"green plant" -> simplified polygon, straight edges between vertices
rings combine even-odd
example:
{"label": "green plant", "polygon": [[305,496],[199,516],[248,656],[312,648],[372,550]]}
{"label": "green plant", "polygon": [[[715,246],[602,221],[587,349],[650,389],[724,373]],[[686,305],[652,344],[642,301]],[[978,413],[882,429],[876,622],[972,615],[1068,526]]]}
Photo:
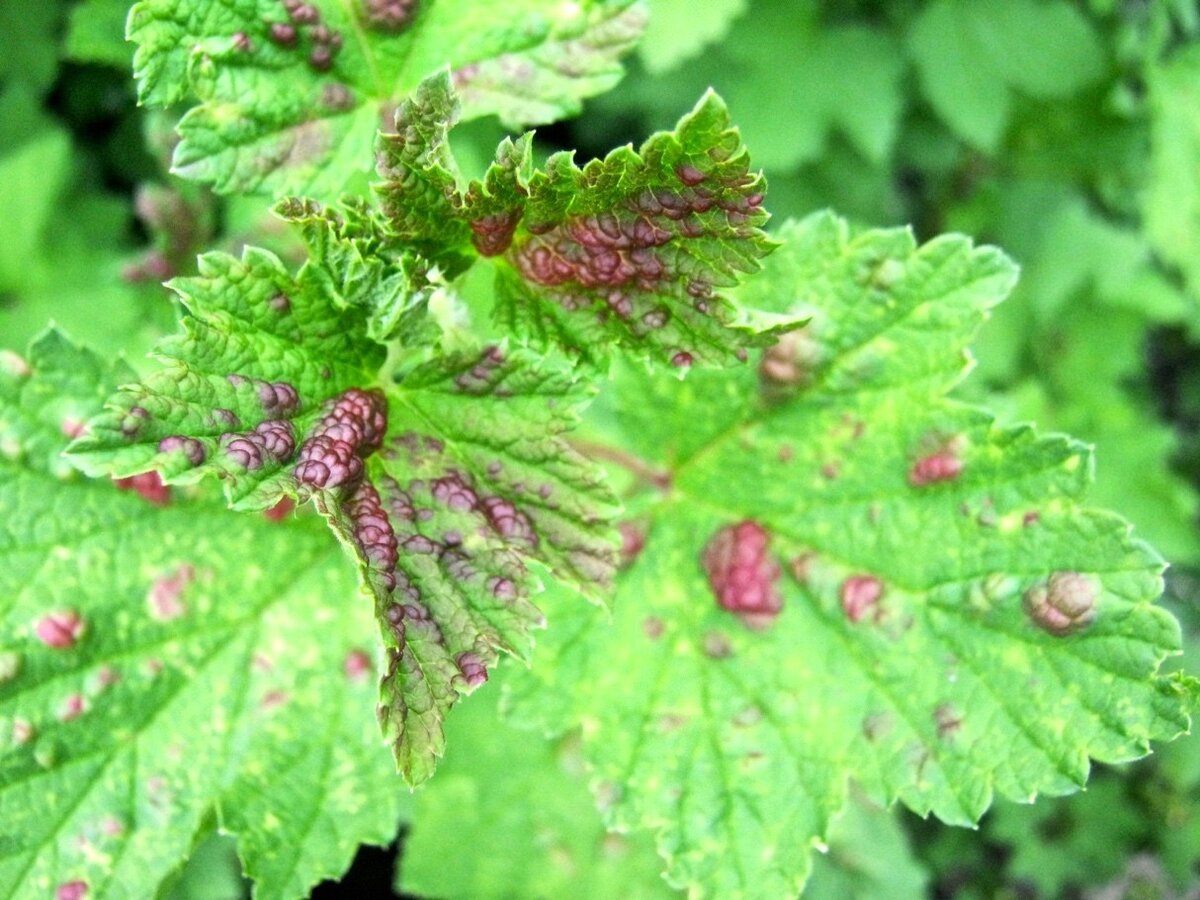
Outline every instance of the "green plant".
{"label": "green plant", "polygon": [[[167,889],[191,849],[215,830],[229,834],[258,896],[299,896],[346,869],[359,843],[389,843],[402,820],[413,823],[401,883],[436,895],[560,894],[581,873],[596,896],[668,892],[654,874],[703,896],[793,896],[809,879],[813,846],[832,847],[818,891],[878,890],[878,870],[860,844],[880,842],[914,894],[926,879],[879,806],[901,803],[952,824],[975,824],[998,795],[1023,801],[1082,788],[1092,760],[1122,763],[1187,730],[1197,680],[1159,665],[1181,648],[1179,623],[1158,604],[1164,562],[1118,516],[1088,506],[1092,450],[1071,438],[997,424],[987,411],[947,396],[965,375],[975,332],[1016,283],[1016,266],[1000,251],[952,233],[920,243],[908,228],[863,229],[825,212],[766,228],[765,188],[720,97],[708,91],[674,128],[581,165],[563,151],[543,158],[530,133],[491,141],[489,128],[457,122],[495,114],[508,127],[553,121],[614,84],[646,14],[633,0],[448,4],[142,0],[128,15],[140,99],[160,106],[195,100],[179,121],[172,171],[224,193],[267,194],[289,232],[263,223],[251,198],[228,202],[181,182],[140,193],[139,213],[154,239],[117,303],[141,329],[127,344],[140,351],[169,323],[152,283],[162,274],[183,308],[178,327],[153,343],[153,365],[106,359],[53,328],[0,359],[0,599],[2,621],[0,882],[12,896],[140,896]],[[931,103],[968,142],[994,150],[1015,96],[1070,93],[1101,78],[1103,51],[1082,38],[1061,65],[1075,75],[1035,82],[1004,56],[989,109],[955,110],[932,49],[940,32],[989,15],[982,4],[928,3],[909,38]],[[881,161],[893,141],[899,95],[866,110],[816,104],[808,122],[840,129]],[[1117,260],[1130,241],[1065,197],[1044,239],[1112,247]],[[120,64],[124,48],[100,38],[124,3],[77,6],[70,45]],[[809,20],[814,64],[889,46],[889,38]],[[57,309],[26,298],[64,275],[25,272],[35,239],[0,267],[20,316]],[[1160,296],[1176,316],[1183,292],[1130,249],[1119,297]],[[1063,4],[1020,4],[1017,36],[1091,27]],[[50,124],[39,141],[0,159],[15,172],[49,157],[65,180],[66,139]],[[27,202],[30,234],[52,230],[56,184]],[[1083,269],[1037,295],[1064,298],[1096,275]],[[87,322],[94,305],[77,319],[106,352],[125,339]]]}

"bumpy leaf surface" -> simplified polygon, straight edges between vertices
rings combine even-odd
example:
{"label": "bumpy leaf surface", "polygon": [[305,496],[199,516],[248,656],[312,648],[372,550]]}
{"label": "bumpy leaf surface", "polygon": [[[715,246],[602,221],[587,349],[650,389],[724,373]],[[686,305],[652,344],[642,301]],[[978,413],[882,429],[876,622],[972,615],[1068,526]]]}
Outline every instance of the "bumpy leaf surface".
{"label": "bumpy leaf surface", "polygon": [[366,316],[362,307],[345,307],[340,289],[317,264],[307,264],[294,276],[274,253],[248,247],[240,260],[223,253],[208,253],[199,260],[200,275],[170,282],[192,314],[184,321],[183,332],[160,342],[155,353],[168,364],[139,383],[123,386],[72,449],[75,462],[89,474],[127,477],[155,468],[167,483],[191,483],[210,473],[225,479],[227,495],[236,507],[263,509],[275,504],[284,492],[295,493],[294,462],[304,440],[325,414],[327,402],[352,388],[370,384],[384,358],[383,348],[366,339]]}
{"label": "bumpy leaf surface", "polygon": [[965,346],[986,313],[1012,286],[1015,268],[1002,254],[951,235],[918,247],[907,231],[876,231],[851,238],[843,221],[822,215],[783,230],[785,245],[741,299],[812,316],[808,326],[765,354],[758,370],[731,381],[696,372],[683,383],[625,374],[601,422],[670,490],[630,504],[642,548],[620,580],[611,627],[585,609],[549,607],[552,629],[525,691],[562,697],[549,709],[518,703],[520,714],[555,729],[581,721],[600,803],[611,826],[654,828],[672,881],[705,896],[793,896],[808,875],[810,845],[822,838],[853,777],[870,797],[963,824],[976,821],[996,794],[1017,799],[1072,792],[1086,780],[1090,759],[1121,760],[1143,755],[1152,738],[1170,738],[1186,728],[1192,680],[1156,674],[1161,659],[1179,649],[1179,625],[1152,602],[1160,590],[1161,560],[1115,516],[1082,505],[1091,470],[1087,448],[1064,437],[1039,437],[1030,427],[1000,428],[986,415],[943,396],[965,369]]}
{"label": "bumpy leaf surface", "polygon": [[359,299],[407,273],[377,268],[377,256],[345,242],[331,220],[310,204],[298,212],[323,253],[292,276],[274,255],[250,248],[241,260],[215,253],[201,258],[201,276],[171,282],[192,313],[179,334],[159,345],[167,367],[119,390],[72,447],[72,459],[87,472],[124,478],[155,470],[166,484],[190,484],[211,473],[220,477],[235,508],[267,509],[285,498],[312,499],[359,562],[376,609],[386,649],[380,716],[404,776],[415,782],[427,778],[443,748],[443,717],[459,696],[483,683],[499,649],[524,656],[540,614],[527,598],[535,583],[526,568],[530,559],[594,594],[609,583],[616,552],[605,525],[613,504],[596,468],[561,439],[590,391],[564,363],[492,347],[466,354],[437,357],[377,386],[383,349],[368,337],[375,320]]}
{"label": "bumpy leaf surface", "polygon": [[223,0],[219,2],[144,0],[132,9],[128,36],[137,43],[135,66],[142,101],[168,105],[193,97],[200,102],[180,123],[181,140],[173,160],[179,174],[213,183],[219,191],[262,190],[276,194],[303,193],[329,200],[369,164],[376,129],[389,120],[394,106],[428,74],[448,65],[461,91],[467,117],[496,114],[510,127],[545,122],[578,111],[582,99],[611,87],[621,75],[617,59],[635,42],[645,21],[645,10],[634,0],[524,0],[499,6],[487,0],[447,3],[412,0],[314,0]]}
{"label": "bumpy leaf surface", "polygon": [[497,317],[511,330],[587,358],[599,358],[614,344],[638,350],[658,361],[685,368],[695,363],[730,364],[746,358],[746,347],[770,340],[762,331],[738,320],[738,310],[725,295],[741,274],[755,272],[771,246],[764,233],[763,179],[749,170],[748,156],[721,100],[710,92],[671,132],[652,135],[636,153],[629,145],[579,168],[568,153],[553,154],[542,171],[532,172],[528,137],[502,143],[484,180],[459,188],[446,136],[458,108],[448,76],[429,78],[397,113],[397,134],[383,136],[379,168],[384,181],[378,190],[395,236],[418,247],[473,247],[484,256],[497,257]]}
{"label": "bumpy leaf surface", "polygon": [[301,897],[320,880],[342,874],[360,842],[388,843],[402,811],[391,760],[370,718],[375,699],[370,676],[378,664],[369,650],[370,619],[335,543],[314,517],[281,522],[230,513],[213,502],[179,497],[164,507],[62,467],[61,447],[125,374],[109,372],[53,332],[34,345],[25,366],[9,365],[0,378],[0,506],[6,511],[0,531],[0,801],[0,896],[146,897],[189,855],[194,839],[210,816],[237,839],[239,854],[260,898]]}

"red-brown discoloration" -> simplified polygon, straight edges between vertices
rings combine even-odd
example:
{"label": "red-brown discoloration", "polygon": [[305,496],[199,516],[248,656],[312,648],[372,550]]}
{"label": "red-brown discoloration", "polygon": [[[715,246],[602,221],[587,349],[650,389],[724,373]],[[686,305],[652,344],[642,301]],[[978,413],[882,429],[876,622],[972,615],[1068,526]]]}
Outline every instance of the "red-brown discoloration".
{"label": "red-brown discoloration", "polygon": [[880,614],[879,603],[884,593],[883,585],[880,579],[872,575],[854,575],[844,580],[841,587],[840,598],[843,610],[850,621],[856,623],[861,621],[869,614],[877,620]]}

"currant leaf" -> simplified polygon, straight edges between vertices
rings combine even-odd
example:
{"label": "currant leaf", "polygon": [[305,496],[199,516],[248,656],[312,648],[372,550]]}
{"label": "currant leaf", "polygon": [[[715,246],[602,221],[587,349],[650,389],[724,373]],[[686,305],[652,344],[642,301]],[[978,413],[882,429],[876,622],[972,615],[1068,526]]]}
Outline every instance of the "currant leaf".
{"label": "currant leaf", "polygon": [[0,806],[0,882],[10,896],[64,896],[115,897],[154,896],[158,885],[188,857],[195,837],[213,815],[236,839],[243,866],[262,898],[302,897],[321,879],[340,876],[360,842],[390,842],[403,808],[390,758],[370,721],[374,698],[369,676],[377,665],[362,637],[370,629],[369,613],[351,602],[357,590],[326,531],[312,517],[276,522],[231,513],[208,501],[176,497],[165,507],[62,469],[45,452],[66,443],[64,418],[94,413],[125,372],[109,370],[54,332],[32,345],[26,371],[0,380],[0,419],[6,444],[20,452],[0,456],[0,504],[7,512],[0,538],[0,654],[8,663],[0,680]]}
{"label": "currant leaf", "polygon": [[361,307],[367,313],[366,336],[382,344],[395,339],[406,345],[432,345],[441,337],[433,320],[427,315],[429,300],[439,285],[437,274],[424,256],[395,248],[377,212],[364,202],[348,200],[336,208],[327,208],[307,198],[290,198],[275,206],[276,214],[297,225],[308,248],[310,263],[326,281],[326,289],[344,305]]}
{"label": "currant leaf", "polygon": [[213,183],[217,190],[304,194],[331,200],[370,163],[372,142],[380,122],[428,73],[449,66],[462,93],[466,117],[496,114],[510,127],[546,122],[577,112],[583,99],[611,87],[622,74],[617,59],[634,44],[645,22],[645,11],[637,0],[587,0],[566,4],[551,0],[524,0],[501,8],[481,0],[452,4],[370,0],[340,3],[329,0],[223,0],[219,3],[143,0],[131,10],[127,35],[138,45],[133,64],[142,102],[169,105],[194,97],[199,103],[181,120],[173,167],[180,175]]}
{"label": "currant leaf", "polygon": [[192,484],[208,474],[221,477],[234,508],[265,509],[276,503],[284,493],[295,495],[293,464],[304,439],[324,414],[326,403],[353,388],[371,382],[384,358],[384,349],[367,338],[365,311],[359,307],[340,308],[345,290],[332,283],[318,264],[307,264],[294,276],[273,253],[248,247],[240,259],[218,252],[200,257],[198,277],[174,279],[170,284],[190,311],[182,334],[165,339],[155,350],[167,365],[138,383],[122,387],[111,399],[108,410],[89,423],[87,433],[71,446],[71,459],[88,474],[124,477],[155,469],[166,483]]}
{"label": "currant leaf", "polygon": [[[845,222],[823,214],[783,229],[784,247],[739,299],[808,316],[805,330],[734,379],[696,372],[684,383],[627,370],[617,381],[614,403],[596,416],[671,489],[630,502],[644,545],[619,580],[611,625],[588,610],[546,599],[551,629],[526,685],[514,690],[517,716],[555,732],[584,721],[584,747],[595,769],[597,798],[611,828],[653,828],[672,883],[704,896],[780,896],[798,893],[810,871],[809,848],[826,834],[853,777],[868,797],[963,825],[977,821],[996,795],[1023,800],[1075,791],[1086,781],[1090,758],[1112,763],[1144,755],[1151,739],[1169,739],[1186,730],[1197,682],[1157,671],[1164,657],[1179,652],[1179,624],[1151,601],[1160,593],[1162,561],[1119,517],[1083,505],[1092,472],[1088,447],[1060,436],[1039,437],[1030,427],[1001,428],[986,414],[945,398],[967,367],[965,348],[991,307],[1012,287],[1016,269],[1001,253],[950,235],[918,247],[908,231],[871,231],[852,237]],[[563,698],[540,708],[522,700],[535,691]]]}
{"label": "currant leaf", "polygon": [[725,294],[744,274],[756,272],[772,245],[761,229],[768,216],[762,207],[764,181],[749,170],[748,156],[721,100],[710,91],[673,131],[652,135],[637,152],[626,146],[580,168],[566,152],[553,155],[542,170],[532,170],[529,135],[502,143],[484,179],[462,187],[446,137],[458,110],[449,75],[429,78],[396,112],[397,133],[382,136],[379,169],[384,179],[378,190],[395,238],[423,250],[434,245],[496,258],[496,317],[510,331],[544,345],[558,345],[575,356],[598,361],[615,345],[639,352],[665,365],[732,364],[746,359],[747,347],[770,343],[771,335],[796,325],[795,320],[751,322]]}
{"label": "currant leaf", "polygon": [[388,659],[379,712],[387,739],[393,744],[401,773],[413,784],[427,779],[444,748],[443,721],[458,697],[484,684],[500,650],[527,659],[532,643],[529,632],[542,624],[542,614],[528,599],[535,587],[526,560],[537,560],[594,596],[610,584],[616,553],[607,526],[614,502],[598,471],[559,437],[574,424],[574,409],[589,393],[572,375],[549,364],[489,348],[481,356],[438,359],[409,374],[391,396],[393,426],[380,452],[368,462],[366,477],[346,502],[317,501],[347,545],[358,554],[374,598]]}
{"label": "currant leaf", "polygon": [[129,478],[155,471],[163,484],[193,484],[207,475],[218,475],[234,508],[268,510],[284,499],[312,500],[356,557],[374,603],[387,655],[379,714],[403,775],[414,783],[429,777],[443,748],[443,718],[458,698],[483,683],[500,650],[527,656],[530,630],[542,621],[528,597],[537,585],[527,568],[534,561],[597,597],[611,579],[616,550],[607,525],[615,504],[597,469],[562,440],[592,390],[567,363],[495,346],[456,355],[443,355],[380,382],[383,348],[372,341],[369,307],[392,281],[412,273],[383,265],[366,222],[296,202],[286,208],[304,225],[317,255],[293,277],[275,256],[249,248],[241,260],[215,253],[201,258],[201,275],[172,282],[193,315],[157,350],[166,367],[118,390],[72,446],[70,459],[87,472]]}

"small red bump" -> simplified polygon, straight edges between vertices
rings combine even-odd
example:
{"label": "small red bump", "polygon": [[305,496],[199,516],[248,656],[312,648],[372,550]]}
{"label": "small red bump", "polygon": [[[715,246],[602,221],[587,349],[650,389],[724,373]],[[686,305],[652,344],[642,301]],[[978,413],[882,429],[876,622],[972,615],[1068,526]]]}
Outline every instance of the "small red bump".
{"label": "small red bump", "polygon": [[87,882],[80,880],[76,880],[60,884],[56,891],[55,900],[84,900],[87,896],[89,888]]}
{"label": "small red bump", "polygon": [[125,828],[122,822],[113,816],[108,816],[101,822],[100,829],[105,836],[112,838],[121,836],[124,832]]}
{"label": "small red bump", "polygon": [[291,513],[295,506],[294,500],[289,497],[283,497],[273,506],[269,509],[263,511],[263,516],[270,521],[280,521],[284,519]]}
{"label": "small red bump", "polygon": [[707,177],[705,173],[696,167],[689,165],[682,165],[676,168],[676,173],[681,181],[688,186],[695,186],[703,182]]}
{"label": "small red bump", "polygon": [[841,605],[849,620],[856,623],[863,619],[868,613],[872,613],[875,618],[879,616],[878,604],[883,594],[883,584],[877,577],[869,575],[856,575],[845,579],[841,587]]}
{"label": "small red bump", "polygon": [[961,729],[963,718],[950,703],[939,705],[933,715],[939,738],[948,740]]}
{"label": "small red bump", "polygon": [[67,697],[58,713],[58,720],[65,722],[70,721],[76,718],[86,711],[87,705],[85,698],[80,694],[72,694]]}
{"label": "small red bump", "polygon": [[29,743],[33,738],[36,732],[34,727],[28,720],[17,718],[13,720],[12,729],[12,740],[15,745],[20,746]]}
{"label": "small red bump", "polygon": [[957,479],[963,471],[963,461],[952,448],[946,447],[920,458],[913,465],[908,474],[908,482],[911,486],[918,487]]}
{"label": "small red bump", "polygon": [[687,368],[694,364],[694,359],[692,354],[685,351],[680,351],[673,355],[670,361],[673,366],[681,368]]}
{"label": "small red bump", "polygon": [[161,506],[169,505],[171,498],[171,492],[169,487],[163,484],[159,473],[151,471],[124,478],[114,479],[115,486],[120,490],[132,490],[154,505]]}
{"label": "small red bump", "polygon": [[643,622],[643,631],[647,637],[654,641],[660,638],[663,633],[665,626],[663,620],[656,616],[648,616]]}
{"label": "small red bump", "polygon": [[164,622],[176,619],[187,613],[187,607],[181,598],[184,590],[195,578],[195,568],[189,564],[182,564],[171,574],[160,577],[154,581],[147,595],[147,604],[151,617],[158,621]]}
{"label": "small red bump", "polygon": [[49,647],[56,649],[69,649],[74,647],[85,631],[85,624],[80,615],[73,609],[50,613],[38,621],[35,627],[36,636]]}
{"label": "small red bump", "polygon": [[468,651],[459,654],[456,658],[456,662],[468,688],[472,690],[479,687],[488,680],[488,674],[486,666],[477,654]]}
{"label": "small red bump", "polygon": [[617,524],[622,541],[619,552],[620,566],[625,568],[633,564],[644,548],[646,539],[645,531],[630,521],[623,521]]}
{"label": "small red bump", "polygon": [[343,671],[348,680],[355,682],[364,682],[371,672],[372,666],[370,657],[363,649],[355,649],[347,653],[343,665]]}
{"label": "small red bump", "polygon": [[86,422],[72,417],[67,417],[62,420],[60,427],[63,435],[71,439],[75,439],[80,437],[87,433]]}
{"label": "small red bump", "polygon": [[783,601],[777,587],[780,569],[768,552],[769,534],[760,524],[752,520],[745,521],[718,529],[704,548],[701,560],[710,587],[720,607],[734,613],[751,629],[761,630],[770,626],[782,608]]}

